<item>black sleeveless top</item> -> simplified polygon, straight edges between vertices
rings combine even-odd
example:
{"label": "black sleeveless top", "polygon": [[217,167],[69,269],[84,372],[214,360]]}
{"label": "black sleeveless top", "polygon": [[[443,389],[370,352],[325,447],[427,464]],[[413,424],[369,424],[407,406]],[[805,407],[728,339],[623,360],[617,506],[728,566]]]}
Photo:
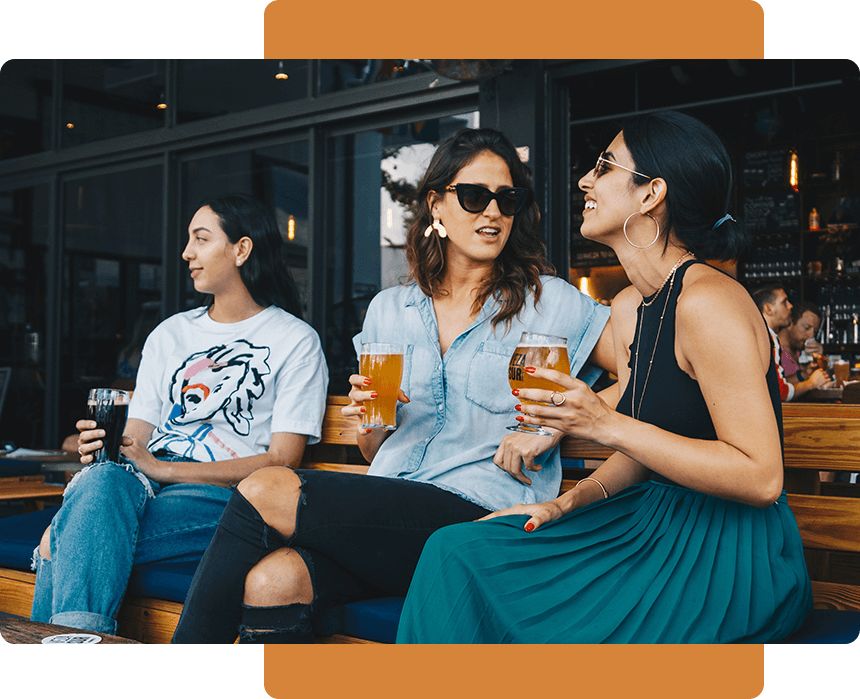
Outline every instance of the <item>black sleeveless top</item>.
{"label": "black sleeveless top", "polygon": [[[690,260],[679,267],[671,286],[668,282],[655,296],[647,299],[649,306],[640,305],[637,312],[637,330],[630,348],[630,378],[617,407],[618,411],[676,434],[692,438],[716,440],[716,432],[698,383],[678,367],[675,355],[676,306],[686,271],[694,264],[705,264],[697,260]],[[769,392],[782,439],[782,422],[781,403],[775,363],[771,352],[771,361],[766,377]],[[634,377],[637,342],[639,349],[639,358]],[[649,373],[649,364],[653,351],[653,362]],[[728,345],[724,351],[732,351]],[[660,328],[661,314],[664,319]]]}

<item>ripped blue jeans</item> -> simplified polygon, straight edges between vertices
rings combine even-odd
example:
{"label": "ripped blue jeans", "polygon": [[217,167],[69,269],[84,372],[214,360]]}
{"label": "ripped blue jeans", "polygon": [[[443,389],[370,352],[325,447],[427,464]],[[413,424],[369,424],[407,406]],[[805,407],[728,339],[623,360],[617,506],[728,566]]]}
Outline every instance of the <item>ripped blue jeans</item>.
{"label": "ripped blue jeans", "polygon": [[[106,462],[82,470],[67,487],[62,507],[51,522],[50,560],[42,559],[37,548],[34,554],[34,567],[37,573],[31,620],[115,635],[117,627],[115,618],[126,589],[133,565],[164,561],[180,562],[200,559],[211,539],[231,493],[230,489],[213,485],[183,484],[161,486],[145,477],[124,459],[120,463]],[[162,461],[189,461],[182,457],[158,454]]]}

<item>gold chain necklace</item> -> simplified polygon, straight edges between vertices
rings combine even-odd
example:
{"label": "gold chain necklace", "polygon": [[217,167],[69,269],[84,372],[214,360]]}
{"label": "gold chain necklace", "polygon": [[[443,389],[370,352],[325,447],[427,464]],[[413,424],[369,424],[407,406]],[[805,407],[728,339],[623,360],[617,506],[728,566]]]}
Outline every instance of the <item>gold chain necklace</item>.
{"label": "gold chain necklace", "polygon": [[[634,419],[639,419],[642,403],[652,367],[660,335],[665,314],[672,291],[675,274],[682,260],[692,254],[688,251],[678,260],[650,302],[646,304],[643,297],[641,305],[645,307],[651,305],[659,295],[668,280],[669,288],[660,319],[645,379],[642,388],[638,405],[633,415]],[[641,343],[641,333],[644,316],[644,308],[640,314],[638,328],[636,336],[636,346],[632,380],[631,405],[631,412],[633,408],[633,402],[635,398],[636,376],[639,363],[639,351]]]}
{"label": "gold chain necklace", "polygon": [[669,279],[674,277],[674,274],[681,263],[685,258],[693,255],[689,250],[681,256],[670,270],[668,274],[660,286],[654,294],[652,300],[646,303],[643,296],[642,304],[647,307],[653,304],[659,294],[662,290]]}

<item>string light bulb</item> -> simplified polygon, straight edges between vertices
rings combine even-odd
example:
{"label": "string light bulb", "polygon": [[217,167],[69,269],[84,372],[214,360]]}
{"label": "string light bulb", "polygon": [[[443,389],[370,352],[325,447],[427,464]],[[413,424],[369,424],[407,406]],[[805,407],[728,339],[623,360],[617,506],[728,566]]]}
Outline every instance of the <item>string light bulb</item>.
{"label": "string light bulb", "polygon": [[279,61],[279,72],[275,76],[276,79],[281,80],[287,80],[289,76],[284,72],[283,67],[283,61]]}
{"label": "string light bulb", "polygon": [[296,222],[294,216],[290,215],[288,219],[287,230],[287,238],[291,241],[295,239],[296,231]]}
{"label": "string light bulb", "polygon": [[66,128],[71,130],[72,129],[74,128],[74,124],[70,122],[66,124]]}
{"label": "string light bulb", "polygon": [[797,152],[793,150],[790,151],[789,172],[789,184],[795,192],[799,191],[799,165]]}

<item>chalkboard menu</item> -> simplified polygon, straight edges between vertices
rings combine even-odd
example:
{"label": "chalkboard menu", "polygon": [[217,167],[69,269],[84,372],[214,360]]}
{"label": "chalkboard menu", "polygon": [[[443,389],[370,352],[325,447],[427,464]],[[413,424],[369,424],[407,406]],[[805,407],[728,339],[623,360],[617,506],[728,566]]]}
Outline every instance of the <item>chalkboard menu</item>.
{"label": "chalkboard menu", "polygon": [[749,194],[741,196],[743,222],[749,232],[776,232],[800,228],[799,197],[794,191],[786,193]]}
{"label": "chalkboard menu", "polygon": [[748,189],[757,189],[785,185],[785,169],[789,152],[784,149],[762,149],[748,152],[742,154],[740,160],[741,187]]}

